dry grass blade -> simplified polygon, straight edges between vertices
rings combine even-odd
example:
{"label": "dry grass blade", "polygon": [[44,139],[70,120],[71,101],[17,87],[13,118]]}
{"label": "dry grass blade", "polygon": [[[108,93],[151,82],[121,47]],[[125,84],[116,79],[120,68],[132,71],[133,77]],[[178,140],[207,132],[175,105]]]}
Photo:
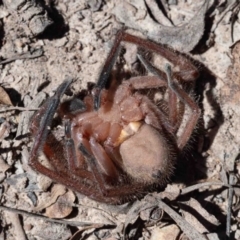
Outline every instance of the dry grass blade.
{"label": "dry grass blade", "polygon": [[181,229],[188,237],[191,240],[206,240],[206,238],[201,234],[199,232],[195,230],[195,228],[191,225],[177,213],[165,203],[161,200],[160,199],[156,199],[156,200],[158,207],[164,210],[177,224]]}
{"label": "dry grass blade", "polygon": [[[80,227],[78,226],[82,226],[103,225],[100,223],[95,223],[85,222],[71,221],[63,220],[51,219],[38,214],[32,213],[22,210],[12,208],[0,205],[0,209],[2,210],[9,211],[20,214],[30,216],[32,217],[41,219],[47,221],[61,224],[73,226]],[[112,225],[108,227],[113,227],[116,225]]]}
{"label": "dry grass blade", "polygon": [[[231,227],[231,217],[233,197],[234,191],[232,186],[229,187],[228,196],[228,207],[227,212],[226,227],[226,236],[230,237]],[[231,184],[231,179],[233,178],[232,174],[230,174],[229,180],[230,186]]]}
{"label": "dry grass blade", "polygon": [[17,110],[18,111],[36,111],[40,109],[36,108],[32,108],[18,107],[10,107],[8,108],[0,109],[0,114],[2,112],[13,111]]}
{"label": "dry grass blade", "polygon": [[222,187],[222,186],[229,187],[231,186],[229,185],[227,185],[219,181],[220,182],[215,181],[217,182],[213,181],[215,182],[209,182],[199,183],[185,188],[181,190],[181,195],[187,194],[193,191],[200,189],[200,188],[209,186],[218,185]]}
{"label": "dry grass blade", "polygon": [[1,61],[0,60],[0,65],[6,64],[14,61],[20,59],[31,59],[39,57],[43,55],[43,50],[41,49],[34,49],[34,50],[23,54],[19,54],[8,58],[8,59]]}

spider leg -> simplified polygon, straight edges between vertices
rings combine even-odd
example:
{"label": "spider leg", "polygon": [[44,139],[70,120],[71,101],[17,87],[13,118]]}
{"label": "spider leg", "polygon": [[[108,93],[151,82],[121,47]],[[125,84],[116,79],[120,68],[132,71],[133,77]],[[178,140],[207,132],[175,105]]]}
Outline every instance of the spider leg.
{"label": "spider leg", "polygon": [[[90,172],[85,169],[84,168],[85,163],[83,157],[80,155],[77,156],[76,154],[76,150],[74,142],[71,135],[71,124],[69,118],[65,123],[65,137],[64,141],[65,143],[65,153],[67,165],[67,167],[69,171],[74,173],[78,176],[90,179],[91,180],[93,180],[92,175]],[[79,168],[81,167],[82,169]]]}
{"label": "spider leg", "polygon": [[70,171],[74,171],[78,165],[77,158],[75,150],[75,145],[73,140],[71,136],[71,125],[69,120],[68,119],[65,123],[65,137],[66,157],[68,161],[68,168]]}
{"label": "spider leg", "polygon": [[[67,161],[63,161],[64,157],[64,152],[60,150],[64,147],[62,144],[57,142],[53,135],[49,131],[48,129],[52,121],[53,117],[59,106],[61,98],[71,83],[73,81],[65,81],[57,88],[56,93],[52,97],[47,100],[41,108],[38,114],[33,117],[31,127],[34,135],[36,135],[35,139],[30,156],[29,165],[34,169],[60,182],[59,177],[54,171],[45,167],[38,161],[38,156],[42,150],[46,156],[50,161],[53,168],[61,173],[66,166],[65,162],[69,161],[68,163],[69,170],[76,171],[76,162],[72,162],[77,158],[75,158],[73,148],[74,145],[68,133],[65,141],[66,147],[65,155],[67,155]],[[82,102],[69,103],[72,110],[76,111],[76,106],[81,108],[79,109],[83,112],[84,107]],[[78,170],[79,176],[87,177],[91,180],[91,174],[86,171],[82,171]],[[64,127],[69,130],[69,127]],[[65,133],[68,132],[65,128]],[[54,148],[50,147],[54,145]]]}
{"label": "spider leg", "polygon": [[174,128],[170,123],[167,117],[164,112],[160,111],[162,110],[156,106],[148,97],[144,96],[143,95],[142,100],[141,107],[142,111],[145,115],[145,123],[146,121],[148,125],[149,124],[155,127],[155,128],[162,129],[162,126],[165,126],[164,127],[168,132],[173,133],[175,129]]}
{"label": "spider leg", "polygon": [[121,30],[117,33],[114,44],[110,52],[104,65],[94,91],[94,110],[98,110],[100,106],[100,98],[102,89],[105,88],[108,79],[111,71],[114,65],[119,54],[121,48],[120,43],[123,41],[135,44],[145,49],[159,54],[175,65],[179,66],[181,70],[180,72],[175,72],[174,77],[178,79],[182,79],[185,81],[191,81],[195,80],[198,76],[198,72],[194,65],[187,59],[183,56],[170,49],[163,45],[157,44],[148,40],[138,38],[138,37],[129,34]]}
{"label": "spider leg", "polygon": [[[103,195],[104,196],[108,194],[108,191],[107,186],[109,186],[107,179],[109,177],[115,182],[116,182],[119,175],[118,171],[116,167],[103,148],[94,138],[91,138],[89,142],[90,144],[90,150],[93,154],[90,154],[86,146],[85,147],[84,141],[80,144],[79,149],[81,152],[86,158],[87,162],[89,165],[91,169],[96,183],[98,183],[98,187],[100,191]],[[103,177],[103,176],[103,175],[107,177]]]}
{"label": "spider leg", "polygon": [[37,114],[33,117],[32,121],[31,130],[35,136],[35,140],[30,154],[29,165],[38,172],[42,173],[55,180],[61,182],[61,177],[54,171],[42,165],[38,160],[39,155],[41,151],[45,151],[47,156],[53,156],[52,159],[53,167],[57,167],[56,159],[57,159],[46,142],[50,141],[52,143],[53,139],[49,139],[49,127],[52,121],[54,115],[60,103],[60,100],[63,95],[71,83],[73,81],[69,80],[70,81],[65,81],[57,88],[56,92],[53,97],[49,98],[43,105]]}
{"label": "spider leg", "polygon": [[118,32],[118,33],[112,48],[109,54],[101,72],[95,88],[94,91],[94,109],[97,110],[99,109],[100,105],[100,98],[102,89],[105,88],[108,79],[112,69],[115,63],[121,49],[120,43],[121,43],[122,36],[123,32]]}
{"label": "spider leg", "polygon": [[127,81],[131,87],[135,90],[147,89],[156,88],[167,87],[167,82],[163,81],[162,79],[157,76],[140,76],[138,77],[133,77],[129,79]]}
{"label": "spider leg", "polygon": [[146,70],[154,75],[158,76],[159,78],[167,84],[167,80],[166,73],[162,71],[161,70],[156,68],[147,60],[146,59],[143,54],[143,49],[142,51],[141,47],[137,55],[138,58],[144,66]]}
{"label": "spider leg", "polygon": [[121,37],[121,41],[123,41],[135,44],[146,50],[157,53],[166,59],[174,65],[179,66],[180,70],[179,72],[173,72],[174,78],[180,79],[182,79],[185,81],[191,81],[195,80],[198,76],[198,71],[196,67],[184,56],[169,48],[163,45],[152,42],[148,40],[139,38],[135,36],[129,34],[125,32],[120,32],[119,35]]}
{"label": "spider leg", "polygon": [[[169,89],[169,102],[168,100],[169,106],[169,120],[168,120],[171,126],[174,126],[175,132],[178,128],[179,127],[176,123],[180,122],[178,120],[178,110],[177,97],[173,90],[171,89]],[[166,84],[165,86],[167,86],[167,79],[166,73],[155,67],[148,61],[147,61],[143,55],[141,49],[139,53],[138,52],[138,57],[141,62],[148,71],[149,72],[155,75],[158,79]],[[179,112],[183,113],[184,112],[181,108]],[[150,84],[148,83],[150,87],[153,87],[151,83]],[[181,104],[180,107],[182,108]]]}
{"label": "spider leg", "polygon": [[[37,171],[47,176],[53,180],[70,188],[85,195],[89,196],[98,201],[109,203],[119,204],[119,198],[104,198],[94,184],[96,180],[93,178],[93,174],[85,170],[86,169],[80,170],[76,169],[74,155],[75,148],[70,139],[70,136],[68,135],[69,127],[67,127],[67,134],[65,142],[66,146],[66,153],[64,154],[60,151],[62,148],[62,144],[61,146],[55,138],[51,138],[51,134],[44,133],[44,135],[47,135],[45,141],[35,142],[34,144],[34,148],[31,153],[29,163],[32,168]],[[39,156],[41,151],[43,151],[50,162],[56,170],[54,170],[41,164],[39,161]],[[39,133],[35,133],[40,135],[43,131],[42,128],[45,128],[40,124],[45,124],[44,126],[49,125],[44,121],[39,120]],[[48,113],[46,111],[48,104],[44,106],[44,112]],[[63,163],[68,162],[68,166]],[[73,174],[73,171],[77,172],[77,174]],[[46,117],[42,119],[46,120]],[[47,129],[44,130],[47,131]],[[67,157],[67,159],[64,158]]]}
{"label": "spider leg", "polygon": [[32,123],[31,130],[32,128],[34,134],[36,134],[31,153],[29,164],[34,168],[36,160],[34,156],[38,156],[39,153],[42,149],[45,141],[46,141],[49,131],[48,129],[51,123],[55,113],[60,103],[60,100],[63,95],[71,83],[73,81],[69,80],[69,81],[65,81],[57,88],[56,92],[53,97],[49,98],[41,108],[38,114],[35,115],[32,120],[33,124]]}
{"label": "spider leg", "polygon": [[94,178],[94,179],[97,184],[98,189],[103,196],[105,196],[107,193],[106,187],[106,183],[104,179],[102,174],[100,174],[99,169],[98,170],[96,159],[90,154],[85,146],[81,143],[79,146],[79,149],[83,155],[84,155],[87,160],[87,162],[89,165],[92,171]]}
{"label": "spider leg", "polygon": [[137,195],[143,194],[144,189],[142,185],[136,182],[130,183],[130,185],[123,184],[119,188],[108,184],[101,173],[99,172],[97,160],[92,154],[90,154],[86,147],[82,144],[80,144],[79,149],[86,158],[92,170],[94,175],[95,181],[98,185],[98,188],[102,194],[103,199],[111,199],[115,197],[121,196],[119,201],[129,196],[130,196]]}
{"label": "spider leg", "polygon": [[118,197],[114,198],[105,198],[103,195],[94,184],[96,179],[92,179],[95,181],[89,183],[89,176],[85,175],[79,176],[73,175],[73,173],[66,168],[63,167],[60,172],[54,171],[44,166],[39,162],[38,163],[38,158],[39,157],[35,156],[35,161],[34,166],[33,168],[37,171],[47,176],[52,179],[52,180],[61,184],[78,192],[83,194],[84,195],[91,197],[91,198],[101,202],[116,204],[120,203],[120,199]]}
{"label": "spider leg", "polygon": [[188,120],[186,124],[185,130],[178,139],[178,145],[179,149],[181,149],[185,146],[191,135],[197,123],[201,113],[199,108],[197,104],[191,99],[187,93],[176,84],[173,82],[172,77],[172,73],[171,66],[168,64],[166,64],[165,68],[167,76],[168,84],[169,88],[171,88],[182,102],[188,106],[192,110],[192,114],[190,118]]}

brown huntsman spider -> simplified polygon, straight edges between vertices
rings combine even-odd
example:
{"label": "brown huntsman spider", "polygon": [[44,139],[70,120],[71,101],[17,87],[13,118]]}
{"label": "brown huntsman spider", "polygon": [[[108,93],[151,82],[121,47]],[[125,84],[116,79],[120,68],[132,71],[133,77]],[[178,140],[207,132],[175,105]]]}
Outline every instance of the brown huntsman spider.
{"label": "brown huntsman spider", "polygon": [[[119,31],[115,41],[101,72],[97,84],[91,92],[82,99],[74,97],[70,100],[61,102],[62,97],[71,84],[71,81],[64,81],[57,89],[54,95],[46,101],[32,119],[31,130],[34,140],[29,163],[33,169],[74,190],[100,202],[116,204],[131,200],[144,194],[154,187],[165,185],[170,178],[174,171],[174,167],[179,155],[189,140],[200,116],[200,109],[183,87],[184,83],[194,81],[198,76],[198,71],[189,59],[165,46],[131,35],[123,31]],[[148,73],[144,76],[132,77],[119,83],[116,79],[110,78],[111,73],[119,55],[122,42],[138,45],[139,51],[138,58]],[[57,140],[51,130],[53,120],[56,113],[62,120],[65,134],[63,140]],[[163,71],[156,67],[147,60],[144,51],[159,55],[168,61]],[[152,90],[160,89],[165,96],[165,104],[158,104],[143,91]],[[178,134],[184,115],[186,107],[191,110],[186,123],[180,134]],[[43,164],[38,160],[42,154],[47,158],[49,167]]]}

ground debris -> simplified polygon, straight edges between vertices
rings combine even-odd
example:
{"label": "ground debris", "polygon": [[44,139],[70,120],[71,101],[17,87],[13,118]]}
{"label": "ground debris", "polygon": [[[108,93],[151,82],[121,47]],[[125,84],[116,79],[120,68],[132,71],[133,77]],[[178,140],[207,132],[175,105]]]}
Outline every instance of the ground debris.
{"label": "ground debris", "polygon": [[10,12],[19,18],[19,22],[22,21],[22,24],[27,24],[31,32],[34,36],[36,36],[43,33],[47,28],[53,24],[53,22],[48,15],[47,11],[40,5],[39,1],[31,0],[33,1],[25,0],[17,0],[13,1],[9,0],[3,0],[4,5],[5,5],[9,12]]}
{"label": "ground debris", "polygon": [[8,105],[12,106],[13,105],[9,96],[5,90],[0,85],[0,104]]}
{"label": "ground debris", "polygon": [[[205,27],[205,14],[208,8],[208,0],[205,1],[205,2],[195,16],[187,23],[180,26],[169,26],[170,22],[164,15],[158,7],[156,3],[154,5],[151,3],[155,1],[147,1],[141,0],[139,1],[119,1],[113,11],[119,21],[123,23],[126,27],[132,28],[144,33],[150,39],[163,44],[167,44],[173,47],[173,48],[182,52],[188,52],[192,50],[197,44],[200,40],[203,34]],[[149,7],[152,12],[153,16],[158,16],[157,19],[161,19],[161,22],[156,22],[151,16],[148,12],[145,4],[148,4],[149,2]]]}
{"label": "ground debris", "polygon": [[[153,240],[158,239],[163,235],[162,239],[204,239],[214,240],[225,239],[226,235],[235,240],[240,239],[240,160],[239,156],[240,128],[239,92],[240,88],[240,43],[239,0],[208,1],[174,0],[168,1],[143,0],[105,1],[97,0],[87,1],[83,0],[75,1],[46,1],[45,6],[32,1],[24,0],[18,1],[2,0],[0,4],[0,160],[0,211],[1,225],[0,238],[10,240],[21,239],[90,239],[117,240],[128,239]],[[202,109],[202,121],[196,130],[196,136],[184,155],[176,169],[176,175],[166,189],[161,192],[147,196],[137,201],[118,206],[98,203],[55,183],[50,179],[33,171],[28,164],[33,136],[29,137],[29,125],[34,114],[48,97],[53,95],[56,88],[68,77],[75,80],[64,98],[71,99],[75,94],[80,96],[86,94],[82,89],[90,89],[97,79],[113,41],[116,30],[128,27],[127,32],[165,43],[178,50],[188,52],[188,57],[199,69],[200,77],[196,82],[196,97]],[[143,74],[136,54],[138,49],[130,45],[123,47],[118,61],[124,65],[122,71],[126,71],[130,75],[139,76]],[[64,130],[56,120],[56,137],[61,139]],[[180,175],[190,175],[191,179],[182,180]],[[197,135],[202,135],[202,142],[195,148],[198,143]],[[6,214],[13,211],[12,217]]]}
{"label": "ground debris", "polygon": [[66,193],[58,197],[57,201],[52,205],[46,208],[46,212],[45,215],[50,218],[64,218],[69,215],[72,211],[73,210],[71,204],[75,201],[75,197],[74,193],[70,190],[69,189]]}

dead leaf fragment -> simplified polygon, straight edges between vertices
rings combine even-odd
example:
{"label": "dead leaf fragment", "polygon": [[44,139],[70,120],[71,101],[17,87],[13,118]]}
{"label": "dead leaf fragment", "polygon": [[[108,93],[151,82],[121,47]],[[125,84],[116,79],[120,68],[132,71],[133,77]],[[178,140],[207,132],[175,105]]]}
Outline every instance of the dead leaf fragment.
{"label": "dead leaf fragment", "polygon": [[9,96],[5,90],[0,86],[0,104],[9,105],[13,106],[12,102],[11,101]]}
{"label": "dead leaf fragment", "polygon": [[70,190],[58,198],[57,202],[52,205],[46,209],[46,214],[44,214],[50,218],[63,218],[69,215],[72,211],[72,206],[71,206],[75,199],[75,197],[74,193]]}
{"label": "dead leaf fragment", "polygon": [[48,196],[46,194],[42,194],[42,196],[40,197],[38,197],[39,203],[34,209],[34,211],[40,211],[48,207],[53,204],[57,201],[58,197],[66,193],[66,187],[62,185],[58,184],[56,184],[52,187],[51,192]]}
{"label": "dead leaf fragment", "polygon": [[[146,34],[148,38],[162,44],[167,44],[179,51],[184,52],[188,52],[192,50],[197,44],[201,38],[203,34],[205,27],[205,14],[208,8],[208,4],[209,0],[206,0],[202,7],[192,19],[187,23],[183,25],[174,27],[169,25],[167,26],[165,22],[157,23],[150,15],[147,10],[145,0],[141,0],[123,1],[121,0],[117,2],[116,6],[113,10],[113,14],[117,17],[118,20],[128,27],[139,31]],[[156,10],[154,10],[154,15],[156,15],[156,11],[160,12],[160,9]]]}

